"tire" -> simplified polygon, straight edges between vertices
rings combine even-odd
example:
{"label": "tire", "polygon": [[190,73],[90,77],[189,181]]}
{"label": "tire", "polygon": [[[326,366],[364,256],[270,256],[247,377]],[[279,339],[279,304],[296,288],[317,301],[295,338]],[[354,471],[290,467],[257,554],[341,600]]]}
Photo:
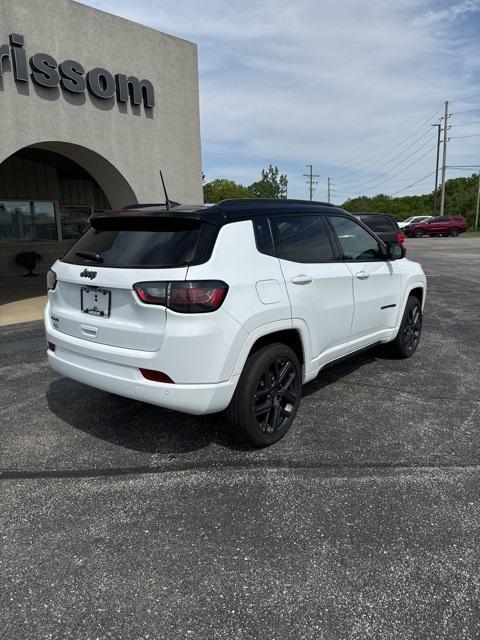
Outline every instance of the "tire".
{"label": "tire", "polygon": [[423,237],[424,233],[422,229],[416,229],[415,231],[414,229],[413,235],[415,238],[419,238]]}
{"label": "tire", "polygon": [[407,302],[402,320],[397,336],[394,341],[388,344],[388,350],[392,356],[399,358],[409,358],[414,354],[418,346],[420,339],[422,327],[422,309],[421,304],[416,297],[410,296]]}
{"label": "tire", "polygon": [[266,447],[280,440],[289,430],[294,420],[300,402],[302,387],[300,362],[294,351],[289,347],[281,343],[274,343],[251,353],[246,362],[233,397],[226,411],[227,420],[245,442],[256,447]]}
{"label": "tire", "polygon": [[460,235],[460,230],[461,229],[454,227],[450,229],[450,233],[449,231],[451,237],[458,237],[456,236]]}

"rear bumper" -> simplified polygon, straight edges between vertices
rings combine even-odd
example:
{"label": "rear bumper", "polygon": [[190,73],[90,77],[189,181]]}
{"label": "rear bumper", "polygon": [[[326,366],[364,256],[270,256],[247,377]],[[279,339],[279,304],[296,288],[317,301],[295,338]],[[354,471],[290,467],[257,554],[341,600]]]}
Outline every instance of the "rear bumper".
{"label": "rear bumper", "polygon": [[87,385],[118,395],[150,403],[158,406],[196,415],[213,413],[224,410],[228,405],[233,395],[239,376],[235,376],[223,383],[203,385],[197,384],[168,384],[154,382],[144,379],[138,368],[82,355],[57,344],[54,352],[48,350],[48,358],[50,366],[58,373]]}

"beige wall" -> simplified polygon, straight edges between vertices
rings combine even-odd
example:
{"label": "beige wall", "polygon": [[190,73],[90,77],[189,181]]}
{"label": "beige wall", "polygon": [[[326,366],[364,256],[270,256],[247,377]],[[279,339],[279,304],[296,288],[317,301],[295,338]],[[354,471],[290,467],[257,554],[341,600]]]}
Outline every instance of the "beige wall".
{"label": "beige wall", "polygon": [[21,148],[35,144],[70,156],[90,172],[111,199],[113,208],[132,202],[132,195],[138,202],[157,202],[163,199],[158,172],[161,168],[167,182],[170,197],[183,203],[202,202],[202,194],[198,95],[197,50],[194,44],[156,31],[68,0],[0,0],[0,44],[8,44],[9,33],[19,33],[25,36],[25,48],[28,57],[38,52],[51,54],[59,63],[67,59],[73,59],[81,63],[86,70],[101,66],[113,74],[123,73],[151,80],[155,89],[156,106],[151,113],[146,113],[142,107],[133,112],[131,105],[119,105],[115,99],[103,102],[87,93],[74,95],[58,88],[46,89],[32,83],[15,83],[11,70],[6,69],[0,84],[0,162]]}

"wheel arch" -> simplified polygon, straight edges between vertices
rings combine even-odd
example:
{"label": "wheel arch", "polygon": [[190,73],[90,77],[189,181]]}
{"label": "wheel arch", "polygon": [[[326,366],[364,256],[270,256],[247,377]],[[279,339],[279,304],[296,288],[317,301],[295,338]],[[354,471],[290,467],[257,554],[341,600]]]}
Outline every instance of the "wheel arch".
{"label": "wheel arch", "polygon": [[234,376],[241,373],[250,354],[268,344],[272,344],[278,342],[285,343],[293,349],[300,361],[303,371],[305,371],[305,364],[309,362],[310,352],[310,339],[307,326],[294,326],[291,320],[287,322],[276,322],[261,326],[251,333],[248,337],[234,367]]}
{"label": "wheel arch", "polygon": [[407,298],[408,300],[408,297],[416,297],[419,301],[423,310],[425,293],[425,289],[423,286],[417,285],[410,289]]}

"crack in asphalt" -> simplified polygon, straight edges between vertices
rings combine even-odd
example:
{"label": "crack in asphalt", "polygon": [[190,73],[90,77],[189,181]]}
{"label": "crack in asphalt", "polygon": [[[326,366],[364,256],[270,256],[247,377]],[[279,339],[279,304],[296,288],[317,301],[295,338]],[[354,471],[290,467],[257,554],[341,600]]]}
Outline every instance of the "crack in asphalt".
{"label": "crack in asphalt", "polygon": [[383,472],[393,471],[404,474],[419,472],[450,471],[454,470],[465,471],[480,471],[480,462],[471,464],[446,463],[438,464],[410,464],[403,462],[395,463],[389,462],[373,464],[369,462],[350,465],[342,463],[333,463],[282,461],[269,460],[243,461],[223,463],[214,462],[198,464],[194,462],[165,466],[146,466],[86,469],[55,469],[39,471],[9,470],[0,470],[0,480],[74,479],[92,479],[104,477],[155,475],[193,471],[198,472],[239,470],[292,471],[316,471],[337,477],[349,477],[358,474],[362,476],[369,473],[379,475]]}

